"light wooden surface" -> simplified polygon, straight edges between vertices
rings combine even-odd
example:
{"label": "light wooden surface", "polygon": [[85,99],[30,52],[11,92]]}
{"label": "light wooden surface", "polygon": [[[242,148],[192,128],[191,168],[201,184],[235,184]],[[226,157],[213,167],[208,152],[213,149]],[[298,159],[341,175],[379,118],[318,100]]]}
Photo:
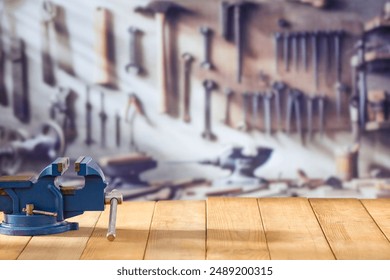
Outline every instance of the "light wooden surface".
{"label": "light wooden surface", "polygon": [[256,199],[246,198],[209,198],[207,201],[207,259],[269,259],[269,254],[258,206]]}
{"label": "light wooden surface", "polygon": [[228,198],[217,197],[202,201],[190,201],[126,202],[118,207],[117,230],[117,238],[112,243],[106,240],[109,207],[103,212],[88,212],[71,220],[80,222],[80,230],[49,236],[21,237],[0,235],[0,259],[121,259],[282,259],[390,259],[390,199],[361,200],[355,199],[258,198]]}

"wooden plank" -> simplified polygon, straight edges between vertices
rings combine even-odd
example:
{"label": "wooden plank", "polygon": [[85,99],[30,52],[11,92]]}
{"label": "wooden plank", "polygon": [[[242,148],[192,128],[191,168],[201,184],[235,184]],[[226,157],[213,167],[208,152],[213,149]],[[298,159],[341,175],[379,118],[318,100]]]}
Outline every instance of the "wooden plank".
{"label": "wooden plank", "polygon": [[116,239],[111,242],[106,239],[107,228],[109,217],[109,207],[103,212],[99,220],[91,237],[88,242],[81,259],[99,259],[114,260],[119,259],[136,260],[143,259],[149,233],[150,226],[155,205],[156,202],[148,201],[146,202],[125,202],[118,206],[116,227],[117,229]]}
{"label": "wooden plank", "polygon": [[390,240],[390,199],[365,199],[360,201],[362,202],[362,203],[381,230],[384,233],[388,240]]}
{"label": "wooden plank", "polygon": [[205,201],[175,201],[158,201],[156,205],[151,227],[150,234],[145,255],[145,259],[153,260],[162,259],[175,259],[179,260],[188,259],[205,259],[206,251],[205,244],[206,240]]}
{"label": "wooden plank", "polygon": [[207,259],[268,259],[270,258],[266,242],[264,231],[256,198],[208,198],[207,203]]}
{"label": "wooden plank", "polygon": [[34,236],[21,254],[18,259],[25,260],[70,260],[79,259],[84,249],[96,223],[99,217],[101,212],[85,212],[84,214],[67,220],[70,222],[79,222],[79,230],[73,231],[69,231],[64,233],[44,236]]}
{"label": "wooden plank", "polygon": [[[28,236],[14,236],[0,235],[0,260],[13,260],[17,259],[17,258],[26,246],[32,237]],[[4,216],[2,212],[0,212],[0,221],[3,221]]]}
{"label": "wooden plank", "polygon": [[318,260],[323,259],[334,259],[334,256],[324,235],[308,200],[305,198],[263,198],[258,200],[261,215],[266,235],[268,246],[270,253],[271,259],[303,259],[307,260],[314,259]]}
{"label": "wooden plank", "polygon": [[390,259],[390,244],[359,200],[353,199],[309,199],[311,204],[324,233],[337,259],[355,260],[356,259]]}

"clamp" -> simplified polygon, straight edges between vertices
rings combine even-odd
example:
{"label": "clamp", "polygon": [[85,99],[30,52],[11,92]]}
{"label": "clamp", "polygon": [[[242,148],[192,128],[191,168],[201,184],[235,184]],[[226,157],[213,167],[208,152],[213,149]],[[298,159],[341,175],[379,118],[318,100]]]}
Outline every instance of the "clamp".
{"label": "clamp", "polygon": [[0,211],[4,212],[4,220],[0,225],[0,234],[20,236],[28,236],[54,234],[79,229],[78,223],[65,221],[66,219],[83,214],[86,211],[103,211],[106,203],[111,205],[107,238],[111,241],[115,239],[116,233],[115,227],[117,204],[121,204],[123,200],[122,194],[115,190],[108,193],[104,191],[107,185],[103,172],[94,160],[90,157],[79,157],[75,163],[74,168],[78,176],[83,176],[85,182],[84,186],[76,186],[64,187],[59,184],[58,177],[63,175],[69,166],[69,158],[63,157],[57,159],[41,171],[37,178],[26,176],[6,176],[0,177]]}

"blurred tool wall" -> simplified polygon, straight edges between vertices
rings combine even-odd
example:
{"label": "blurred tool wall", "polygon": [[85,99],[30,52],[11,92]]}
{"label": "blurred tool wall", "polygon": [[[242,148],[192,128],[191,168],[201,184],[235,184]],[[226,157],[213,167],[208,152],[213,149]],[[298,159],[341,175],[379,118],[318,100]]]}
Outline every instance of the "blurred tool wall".
{"label": "blurred tool wall", "polygon": [[[238,129],[243,119],[241,93],[264,91],[276,81],[282,81],[306,94],[314,91],[311,71],[286,71],[281,63],[279,74],[275,70],[274,33],[289,31],[344,30],[347,35],[343,43],[342,81],[351,87],[350,57],[354,54],[353,45],[361,35],[364,21],[376,16],[382,11],[385,0],[366,1],[362,0],[334,0],[331,9],[321,9],[288,1],[253,1],[256,5],[247,12],[243,26],[243,66],[241,83],[236,82],[236,47],[232,42],[222,39],[220,24],[220,2],[201,0],[174,1],[190,11],[171,15],[166,25],[168,86],[168,113],[161,113],[161,95],[158,84],[158,35],[155,18],[133,11],[138,7],[146,7],[147,0],[82,1],[70,0],[52,0],[57,7],[57,17],[55,23],[44,29],[41,1],[6,0],[2,15],[3,37],[3,48],[8,52],[10,47],[8,34],[16,35],[24,41],[28,65],[27,69],[30,115],[29,121],[24,123],[15,118],[11,107],[0,106],[1,115],[0,123],[32,131],[50,117],[50,107],[60,86],[74,91],[74,107],[77,135],[68,145],[66,155],[76,159],[80,155],[89,155],[96,158],[108,155],[123,154],[134,150],[143,151],[161,161],[196,160],[213,157],[226,147],[232,145],[244,146],[250,151],[259,145],[273,148],[274,152],[270,160],[259,172],[264,177],[292,177],[299,167],[310,176],[326,177],[335,173],[335,152],[352,144],[347,103],[343,102],[341,119],[335,119],[334,70],[327,71],[320,51],[319,90],[328,96],[329,103],[326,109],[324,135],[316,131],[310,140],[305,137],[303,144],[298,134],[276,131],[270,135],[266,135],[262,107],[259,113],[259,124],[246,132]],[[360,175],[364,177],[374,166],[390,170],[388,131],[380,131],[365,134],[362,139],[359,162]],[[98,28],[96,22],[98,6],[109,10],[108,27],[112,32],[108,37],[110,87],[97,84],[97,71],[103,67],[96,59]],[[220,176],[221,171],[216,168],[187,164],[162,164],[144,176],[149,179],[171,179],[206,175],[210,177]],[[212,92],[211,125],[216,138],[213,142],[203,138],[205,91],[202,84],[205,79],[213,79],[219,87]],[[183,122],[183,87],[184,65],[182,56],[186,51],[195,57],[190,70],[191,85],[190,108],[191,122]],[[41,54],[45,37],[49,39],[49,47],[53,59],[55,82],[48,83],[43,80]],[[129,62],[130,34],[128,29],[132,26],[140,30],[136,36],[136,59],[143,70],[138,74],[126,71],[126,66]],[[142,104],[146,117],[135,113],[133,121],[126,121],[126,109],[130,93],[135,93]],[[210,58],[215,68],[209,70],[201,67],[204,56],[204,38],[200,31],[201,26],[211,28]],[[95,143],[89,146],[85,144],[87,87],[90,88],[90,99],[92,111],[92,137]],[[235,92],[232,103],[230,127],[222,122],[225,112],[225,91],[229,87]],[[107,115],[105,148],[101,142],[101,92],[105,93],[104,108]],[[5,68],[5,81],[8,97],[12,100],[12,76],[11,61],[7,58]],[[378,75],[370,82],[379,88],[388,88],[387,75]],[[116,143],[116,114],[120,116],[121,135],[119,148]],[[286,104],[284,99],[282,116],[286,114]],[[38,166],[26,166],[28,168],[39,170]],[[272,127],[276,127],[276,120],[272,118]],[[281,28],[284,22],[289,26]]]}

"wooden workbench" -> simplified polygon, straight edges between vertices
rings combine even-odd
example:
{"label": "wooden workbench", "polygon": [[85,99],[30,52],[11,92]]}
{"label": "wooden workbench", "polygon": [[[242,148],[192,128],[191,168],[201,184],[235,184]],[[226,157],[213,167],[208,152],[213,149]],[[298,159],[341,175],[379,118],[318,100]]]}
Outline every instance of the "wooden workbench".
{"label": "wooden workbench", "polygon": [[105,239],[108,217],[108,208],[103,212],[88,212],[71,220],[80,222],[80,230],[57,235],[28,237],[0,236],[0,259],[135,259],[390,259],[390,199],[361,200],[353,199],[257,198],[210,198],[206,201],[192,201],[126,202],[118,207],[117,238],[113,243]]}

